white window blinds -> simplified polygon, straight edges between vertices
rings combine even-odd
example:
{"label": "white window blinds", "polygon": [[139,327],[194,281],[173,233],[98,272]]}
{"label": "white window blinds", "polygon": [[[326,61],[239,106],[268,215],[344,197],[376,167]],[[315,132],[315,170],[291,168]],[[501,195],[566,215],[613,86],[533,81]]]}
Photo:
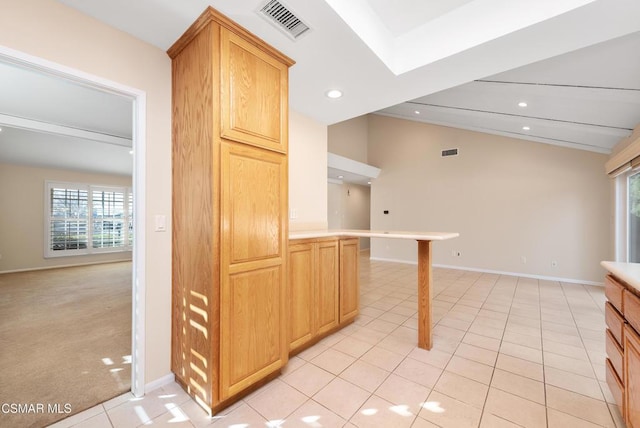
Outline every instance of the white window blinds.
{"label": "white window blinds", "polygon": [[61,183],[47,182],[46,187],[45,240],[45,257],[52,257],[95,253],[110,251],[130,251],[133,243],[133,196],[130,188],[97,186],[74,183]]}

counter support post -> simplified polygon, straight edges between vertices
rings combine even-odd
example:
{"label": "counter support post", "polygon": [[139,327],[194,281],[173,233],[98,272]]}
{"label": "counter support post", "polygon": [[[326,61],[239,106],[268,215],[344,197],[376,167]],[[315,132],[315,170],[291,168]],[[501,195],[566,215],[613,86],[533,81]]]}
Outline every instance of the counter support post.
{"label": "counter support post", "polygon": [[432,268],[431,241],[418,240],[418,347],[429,351],[432,347]]}

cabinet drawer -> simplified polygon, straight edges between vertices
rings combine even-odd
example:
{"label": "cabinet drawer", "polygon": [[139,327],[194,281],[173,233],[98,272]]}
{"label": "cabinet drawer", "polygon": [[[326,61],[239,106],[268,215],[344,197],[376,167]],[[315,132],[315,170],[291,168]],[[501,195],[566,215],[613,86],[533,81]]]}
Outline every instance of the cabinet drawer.
{"label": "cabinet drawer", "polygon": [[636,296],[627,290],[625,290],[623,297],[623,305],[624,311],[623,313],[626,320],[636,331],[640,331],[640,298]]}
{"label": "cabinet drawer", "polygon": [[619,312],[623,313],[623,294],[625,287],[621,284],[614,278],[609,274],[605,279],[605,295],[610,303],[617,308]]}
{"label": "cabinet drawer", "polygon": [[623,342],[622,340],[623,336],[624,323],[624,319],[616,309],[608,302],[605,305],[605,318],[606,324],[617,342],[619,344],[622,346]]}
{"label": "cabinet drawer", "polygon": [[607,329],[606,334],[606,351],[607,357],[610,361],[616,373],[620,379],[624,379],[623,372],[623,350],[619,343],[616,340],[610,330]]}
{"label": "cabinet drawer", "polygon": [[621,408],[621,414],[624,415],[625,413],[624,409],[625,405],[624,396],[624,388],[622,383],[616,374],[611,362],[607,358],[606,363],[606,381],[617,405]]}

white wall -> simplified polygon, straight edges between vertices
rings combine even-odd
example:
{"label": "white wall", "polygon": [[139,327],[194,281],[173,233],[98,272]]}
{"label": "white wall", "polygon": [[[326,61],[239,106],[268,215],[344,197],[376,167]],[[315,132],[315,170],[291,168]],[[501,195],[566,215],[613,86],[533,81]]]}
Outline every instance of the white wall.
{"label": "white wall", "polygon": [[[370,229],[370,188],[366,186],[347,183],[341,184],[333,183],[329,183],[328,207],[329,225],[329,229],[362,229],[366,230]],[[360,238],[360,249],[362,250],[370,248],[370,238]]]}
{"label": "white wall", "polygon": [[[383,170],[372,186],[371,221],[373,229],[387,229],[460,232],[460,238],[434,244],[434,264],[597,282],[602,282],[604,273],[598,262],[613,258],[611,247],[611,182],[604,173],[605,155],[480,133],[379,116],[369,116],[369,161]],[[416,243],[398,240],[372,240],[372,257],[416,261]],[[442,158],[439,151],[450,148],[460,148],[460,156]],[[460,257],[451,255],[454,250],[462,252]],[[557,261],[557,267],[552,267],[552,261]]]}
{"label": "white wall", "polygon": [[84,264],[131,259],[131,252],[124,252],[49,258],[44,259],[44,224],[45,180],[101,185],[131,187],[131,177],[88,173],[47,168],[39,168],[8,164],[0,164],[0,238],[0,272],[80,264]]}
{"label": "white wall", "polygon": [[171,216],[171,73],[170,60],[165,52],[53,0],[24,0],[6,2],[0,14],[0,45],[134,88],[146,92],[146,139],[144,143],[147,161],[145,206],[146,210],[146,310],[145,315],[146,337],[145,381],[150,382],[170,374],[171,282],[171,235],[169,222],[167,232],[158,233],[153,231],[153,219],[156,214]]}
{"label": "white wall", "polygon": [[[327,229],[327,126],[295,111],[290,111],[289,124],[289,202],[290,220],[289,227],[291,231]],[[292,213],[296,218],[291,218]]]}

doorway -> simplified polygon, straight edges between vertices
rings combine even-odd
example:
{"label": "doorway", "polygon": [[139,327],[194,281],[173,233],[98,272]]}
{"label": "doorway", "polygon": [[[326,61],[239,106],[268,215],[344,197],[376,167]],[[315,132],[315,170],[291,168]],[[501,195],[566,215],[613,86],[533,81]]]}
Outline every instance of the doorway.
{"label": "doorway", "polygon": [[[35,57],[0,46],[0,63],[8,64],[96,91],[125,99],[132,104],[132,131],[130,148],[133,167],[131,188],[135,197],[132,202],[133,214],[131,221],[135,235],[131,250],[132,265],[130,277],[131,315],[131,336],[129,341],[131,345],[129,355],[131,367],[131,390],[135,396],[144,396],[144,343],[145,333],[144,329],[145,263],[145,208],[144,203],[145,197],[145,126],[143,118],[145,117],[145,93],[136,89],[127,87],[114,82]],[[68,413],[65,403],[39,403],[44,405],[53,404],[53,410],[61,414]],[[24,128],[24,122],[11,124],[6,129],[13,128],[11,125]],[[56,134],[49,129],[49,134],[54,138]],[[86,135],[79,129],[79,138]],[[4,116],[5,122],[13,118]],[[29,380],[29,374],[24,375],[25,380]],[[104,362],[105,366],[109,364],[108,360]]]}

